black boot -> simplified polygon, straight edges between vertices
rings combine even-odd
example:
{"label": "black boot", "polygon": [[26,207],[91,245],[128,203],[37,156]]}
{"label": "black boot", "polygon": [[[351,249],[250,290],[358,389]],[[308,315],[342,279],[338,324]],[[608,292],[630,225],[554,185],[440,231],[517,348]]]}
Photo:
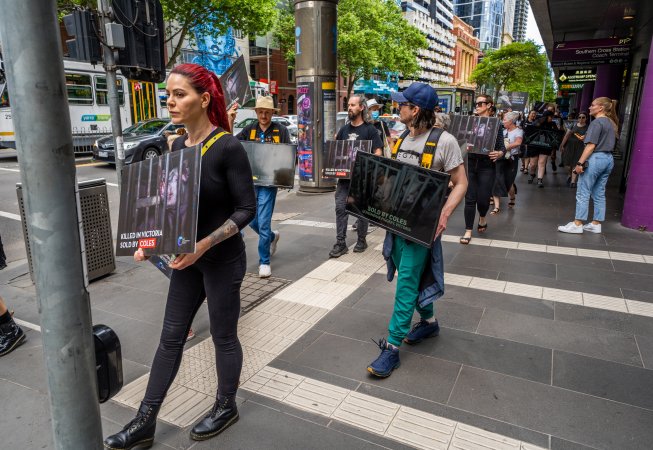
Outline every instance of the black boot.
{"label": "black boot", "polygon": [[359,253],[364,251],[368,246],[365,238],[361,239],[359,238],[353,250],[354,253]]}
{"label": "black boot", "polygon": [[104,448],[111,450],[130,450],[137,447],[148,448],[153,445],[156,425],[156,420],[160,406],[149,406],[142,403],[135,418],[124,427],[122,431],[106,438],[104,442]]}
{"label": "black boot", "polygon": [[8,311],[6,316],[10,318],[7,322],[0,324],[0,356],[4,356],[12,351],[25,341],[25,335],[21,328],[16,324]]}
{"label": "black boot", "polygon": [[190,434],[191,438],[198,441],[206,440],[217,435],[233,424],[238,421],[239,417],[235,399],[223,398],[216,401],[210,413],[193,427]]}

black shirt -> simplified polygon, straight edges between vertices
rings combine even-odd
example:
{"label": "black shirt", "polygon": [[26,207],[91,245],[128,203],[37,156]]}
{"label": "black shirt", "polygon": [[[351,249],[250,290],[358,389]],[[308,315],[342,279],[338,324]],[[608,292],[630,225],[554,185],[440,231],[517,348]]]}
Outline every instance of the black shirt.
{"label": "black shirt", "polygon": [[283,125],[278,123],[272,122],[265,132],[260,128],[258,121],[245,127],[236,137],[242,141],[255,141],[260,142],[262,133],[266,143],[277,143],[290,144],[290,135],[288,129]]}
{"label": "black shirt", "polygon": [[[197,235],[197,241],[203,239],[230,219],[237,225],[239,229],[243,229],[254,218],[256,211],[256,202],[251,169],[245,150],[237,139],[232,134],[226,134],[212,144],[202,158],[201,167]],[[245,249],[241,234],[237,234],[214,246],[202,256],[217,262],[229,261],[237,257]],[[185,138],[181,138],[174,141],[172,150],[176,151],[185,148]],[[202,145],[216,134],[225,130],[218,128],[211,133],[202,143]]]}
{"label": "black shirt", "polygon": [[373,123],[374,126],[379,134],[380,138],[384,144],[385,142],[390,135],[390,132],[388,127],[386,123],[380,120]]}
{"label": "black shirt", "polygon": [[373,124],[364,123],[358,126],[354,126],[350,123],[348,123],[339,129],[335,140],[372,140],[372,153],[377,149],[383,149],[383,142],[377,130]]}

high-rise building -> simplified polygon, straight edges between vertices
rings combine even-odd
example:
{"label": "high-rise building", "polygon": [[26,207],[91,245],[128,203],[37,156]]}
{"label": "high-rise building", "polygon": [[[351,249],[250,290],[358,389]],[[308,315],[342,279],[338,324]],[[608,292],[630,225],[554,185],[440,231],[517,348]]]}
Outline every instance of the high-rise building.
{"label": "high-rise building", "polygon": [[399,87],[405,87],[413,81],[419,81],[431,84],[435,86],[444,86],[452,84],[455,61],[455,51],[456,39],[452,32],[453,28],[453,5],[450,0],[413,0],[408,1],[402,1],[401,5],[404,16],[409,23],[419,29],[425,36],[428,42],[428,48],[419,52],[421,72],[414,80],[400,80]]}
{"label": "high-rise building", "polygon": [[503,35],[502,37],[504,45],[510,43],[514,41],[514,31],[513,33],[515,11],[516,5],[516,0],[505,0],[504,3]]}
{"label": "high-rise building", "polygon": [[527,25],[529,9],[529,0],[516,0],[514,18],[513,33],[513,37],[514,41],[519,42],[524,42],[526,38]]}
{"label": "high-rise building", "polygon": [[474,34],[480,41],[482,51],[490,49],[496,49],[500,48],[502,41],[504,14],[504,0],[454,0],[455,14],[474,28]]}

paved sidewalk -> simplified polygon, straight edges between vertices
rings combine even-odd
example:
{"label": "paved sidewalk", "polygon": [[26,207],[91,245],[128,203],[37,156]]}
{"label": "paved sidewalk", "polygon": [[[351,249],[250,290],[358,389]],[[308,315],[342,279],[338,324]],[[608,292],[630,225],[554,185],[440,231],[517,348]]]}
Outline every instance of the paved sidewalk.
{"label": "paved sidewalk", "polygon": [[[239,397],[241,421],[217,438],[198,444],[188,438],[189,425],[209,407],[216,382],[205,305],[193,325],[199,337],[189,343],[179,375],[159,421],[155,448],[233,448],[262,449],[409,448],[650,449],[653,433],[653,235],[622,228],[616,215],[621,199],[613,192],[608,194],[608,217],[603,234],[564,235],[555,230],[573,217],[574,192],[564,186],[564,174],[547,174],[545,190],[527,184],[520,174],[517,207],[489,217],[488,232],[464,247],[456,242],[463,231],[462,206],[450,220],[444,243],[447,288],[435,309],[442,328],[440,336],[401,350],[402,366],[385,381],[370,377],[364,367],[379,354],[371,339],[386,336],[395,284],[386,282],[379,245],[383,237],[382,229],[370,234],[369,250],[328,261],[326,255],[334,240],[333,195],[312,196],[284,195],[277,204],[277,225],[283,236],[272,266],[274,276],[293,283],[272,292],[265,301],[252,304],[240,321],[240,334],[245,350],[245,365]],[[104,434],[112,433],[132,418],[157,344],[167,282],[153,267],[120,260],[115,274],[90,284],[94,323],[104,322],[114,328],[122,339],[126,386],[115,400],[102,406]],[[11,412],[0,426],[6,448],[52,448],[39,332],[28,331],[28,343],[0,361],[0,397]],[[38,324],[33,290],[20,263],[13,263],[0,274],[0,289],[20,320]],[[256,270],[255,237],[248,231],[248,272]],[[33,433],[37,426],[49,432]]]}

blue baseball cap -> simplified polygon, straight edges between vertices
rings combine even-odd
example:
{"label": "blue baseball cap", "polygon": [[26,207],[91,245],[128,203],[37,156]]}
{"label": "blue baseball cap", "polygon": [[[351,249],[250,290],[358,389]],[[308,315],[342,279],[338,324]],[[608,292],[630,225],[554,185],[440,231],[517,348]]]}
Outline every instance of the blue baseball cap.
{"label": "blue baseball cap", "polygon": [[392,100],[401,103],[408,102],[424,109],[434,110],[438,103],[438,96],[434,88],[426,84],[418,82],[413,82],[408,88],[401,92],[392,93],[391,96]]}

